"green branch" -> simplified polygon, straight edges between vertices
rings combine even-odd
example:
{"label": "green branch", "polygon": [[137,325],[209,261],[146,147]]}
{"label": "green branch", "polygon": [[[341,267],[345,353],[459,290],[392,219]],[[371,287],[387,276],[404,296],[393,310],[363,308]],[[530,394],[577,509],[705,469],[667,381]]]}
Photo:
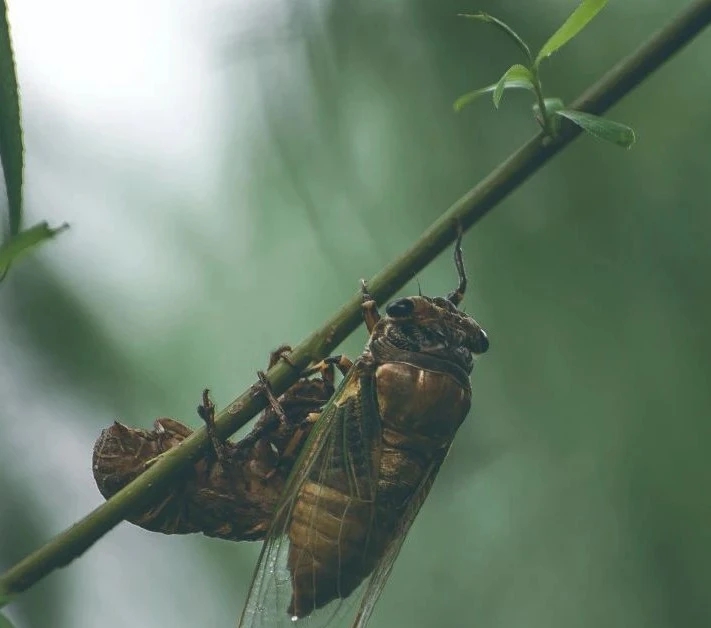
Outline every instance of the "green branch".
{"label": "green branch", "polygon": [[[551,141],[540,134],[527,142],[436,220],[411,248],[369,281],[369,289],[379,303],[391,296],[455,240],[457,221],[468,229],[582,132],[574,124],[564,124],[558,137]],[[68,564],[116,525],[132,510],[151,500],[153,495],[167,485],[179,470],[201,455],[208,444],[206,430],[200,429],[178,447],[171,450],[137,479],[88,515],[6,572],[0,579],[0,601],[28,588],[57,568]],[[612,69],[572,104],[574,109],[600,115],[627,94],[696,36],[711,20],[711,0],[697,0],[635,52]],[[328,355],[361,323],[360,294],[355,295],[317,331],[295,348],[290,358],[299,369],[311,361]],[[218,415],[217,426],[220,436],[226,437],[241,427],[266,405],[255,384]],[[276,393],[281,393],[297,379],[297,371],[282,361],[269,371],[268,377]]]}

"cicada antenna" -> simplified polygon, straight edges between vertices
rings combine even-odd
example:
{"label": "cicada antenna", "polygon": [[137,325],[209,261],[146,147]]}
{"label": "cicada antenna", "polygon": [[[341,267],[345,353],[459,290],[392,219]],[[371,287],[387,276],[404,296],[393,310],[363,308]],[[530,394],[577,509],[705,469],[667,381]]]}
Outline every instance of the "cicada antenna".
{"label": "cicada antenna", "polygon": [[457,231],[458,233],[454,253],[454,260],[459,279],[459,283],[457,289],[448,294],[447,299],[455,305],[458,306],[465,294],[467,283],[467,279],[463,259],[461,244],[463,236],[463,231],[461,223],[457,222]]}

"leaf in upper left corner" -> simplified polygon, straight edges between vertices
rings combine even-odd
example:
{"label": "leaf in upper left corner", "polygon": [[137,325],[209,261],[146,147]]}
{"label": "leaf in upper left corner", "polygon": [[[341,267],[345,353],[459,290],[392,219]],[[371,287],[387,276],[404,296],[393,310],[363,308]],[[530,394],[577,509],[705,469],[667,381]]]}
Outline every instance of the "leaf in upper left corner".
{"label": "leaf in upper left corner", "polygon": [[19,233],[22,216],[23,153],[23,143],[18,90],[14,59],[7,17],[7,9],[5,0],[0,0],[0,160],[4,174],[9,208],[9,236],[14,236]]}
{"label": "leaf in upper left corner", "polygon": [[554,114],[568,119],[588,133],[598,138],[628,149],[635,143],[636,137],[633,129],[626,125],[609,119],[584,112],[570,109],[560,109]]}
{"label": "leaf in upper left corner", "polygon": [[27,253],[33,248],[43,242],[54,237],[69,227],[66,223],[57,228],[50,228],[46,222],[42,222],[11,237],[0,247],[0,276],[3,276],[11,264],[21,256]]}

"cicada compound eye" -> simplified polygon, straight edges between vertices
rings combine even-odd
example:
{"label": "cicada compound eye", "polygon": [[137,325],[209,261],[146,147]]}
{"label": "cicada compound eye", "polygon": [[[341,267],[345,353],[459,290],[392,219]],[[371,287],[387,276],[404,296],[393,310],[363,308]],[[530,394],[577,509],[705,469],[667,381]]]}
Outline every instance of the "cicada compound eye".
{"label": "cicada compound eye", "polygon": [[411,298],[401,298],[389,303],[386,307],[386,311],[387,315],[395,318],[404,317],[411,315],[414,309],[414,304]]}
{"label": "cicada compound eye", "polygon": [[473,353],[478,354],[482,354],[486,352],[489,348],[489,341],[486,332],[481,328],[474,341],[472,349]]}

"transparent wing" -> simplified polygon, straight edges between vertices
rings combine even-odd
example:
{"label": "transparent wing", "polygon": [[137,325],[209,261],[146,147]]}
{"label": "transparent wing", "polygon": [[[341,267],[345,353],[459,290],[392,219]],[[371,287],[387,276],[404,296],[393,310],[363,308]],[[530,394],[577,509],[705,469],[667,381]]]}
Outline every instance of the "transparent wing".
{"label": "transparent wing", "polygon": [[439,452],[426,471],[421,482],[404,511],[391,540],[382,557],[376,565],[363,591],[359,608],[351,628],[365,628],[375,605],[382,591],[410,528],[429,492],[436,476],[448,452],[448,448]]}
{"label": "transparent wing", "polygon": [[339,624],[342,618],[351,617],[367,583],[373,546],[377,541],[375,531],[375,503],[379,454],[381,445],[380,422],[372,384],[373,378],[361,363],[356,362],[329,403],[324,408],[292,472],[261,552],[246,605],[239,624],[240,628],[294,628],[294,615],[299,615],[298,627],[321,628]]}

